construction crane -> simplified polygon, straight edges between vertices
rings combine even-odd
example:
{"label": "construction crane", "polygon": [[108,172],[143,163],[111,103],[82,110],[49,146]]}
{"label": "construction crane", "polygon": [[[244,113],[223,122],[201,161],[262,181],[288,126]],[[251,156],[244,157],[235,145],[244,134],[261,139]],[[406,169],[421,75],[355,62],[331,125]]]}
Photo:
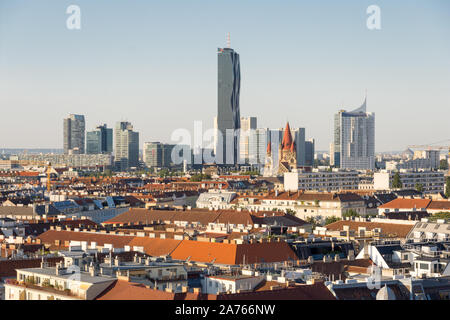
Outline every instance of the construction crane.
{"label": "construction crane", "polygon": [[443,146],[425,145],[409,145],[408,148],[419,149],[436,150],[440,150],[449,148],[449,152],[450,150],[450,146]]}
{"label": "construction crane", "polygon": [[[436,150],[449,149],[449,154],[450,152],[450,139],[446,139],[448,140],[444,140],[433,143],[428,144],[424,145],[409,145],[408,148],[419,148],[431,150]],[[444,142],[448,142],[448,144],[444,146],[442,145],[436,145],[434,144],[442,143]]]}

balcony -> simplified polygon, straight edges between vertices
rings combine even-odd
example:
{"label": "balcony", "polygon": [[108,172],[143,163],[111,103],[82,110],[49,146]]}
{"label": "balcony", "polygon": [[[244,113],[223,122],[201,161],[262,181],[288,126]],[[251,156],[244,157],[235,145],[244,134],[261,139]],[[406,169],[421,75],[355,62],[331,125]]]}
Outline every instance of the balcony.
{"label": "balcony", "polygon": [[60,295],[65,296],[76,299],[84,299],[84,295],[77,295],[71,292],[70,289],[66,289],[62,290],[52,287],[54,286],[46,285],[40,286],[35,284],[28,281],[18,281],[15,279],[6,279],[4,284],[8,284],[25,288],[37,290],[55,294],[56,295]]}

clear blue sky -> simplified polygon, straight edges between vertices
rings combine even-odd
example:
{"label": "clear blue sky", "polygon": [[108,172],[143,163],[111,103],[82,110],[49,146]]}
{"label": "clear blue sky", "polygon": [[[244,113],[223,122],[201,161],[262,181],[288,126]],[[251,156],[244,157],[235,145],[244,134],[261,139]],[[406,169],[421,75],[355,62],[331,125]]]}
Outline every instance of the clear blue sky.
{"label": "clear blue sky", "polygon": [[[350,109],[358,107],[362,103],[366,88],[368,93],[368,110],[376,113],[376,151],[400,150],[411,144],[421,144],[450,139],[450,1],[446,0],[342,0],[302,1],[226,0],[139,0],[0,0],[0,147],[62,147],[62,119],[69,113],[86,114],[87,131],[104,122],[112,127],[117,120],[129,120],[140,133],[141,147],[144,140],[170,142],[170,134],[177,128],[193,129],[193,120],[203,120],[205,128],[212,127],[217,105],[217,47],[225,46],[226,33],[231,32],[231,46],[241,54],[241,116],[256,116],[260,127],[283,127],[288,118],[292,127],[305,126],[307,138],[316,138],[316,149],[327,150],[332,138],[332,115],[341,108]],[[67,30],[66,25],[66,9],[71,3],[81,7],[81,30]],[[368,30],[366,26],[366,9],[371,3],[381,7],[381,30]]]}

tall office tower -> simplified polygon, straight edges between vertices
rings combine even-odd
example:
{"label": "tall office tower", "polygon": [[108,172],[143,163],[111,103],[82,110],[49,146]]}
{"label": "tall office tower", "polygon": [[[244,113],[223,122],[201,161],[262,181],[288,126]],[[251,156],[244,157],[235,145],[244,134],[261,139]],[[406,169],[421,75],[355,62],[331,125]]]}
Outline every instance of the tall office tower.
{"label": "tall office tower", "polygon": [[310,139],[305,141],[305,165],[308,166],[313,166],[314,164],[315,146],[315,141],[314,139]]}
{"label": "tall office tower", "polygon": [[172,144],[165,144],[158,142],[145,142],[143,150],[143,160],[147,167],[156,167],[160,168],[165,167],[170,167],[173,162],[171,158],[172,149],[176,146]]}
{"label": "tall office tower", "polygon": [[375,114],[366,112],[366,98],[364,102],[359,108],[350,112],[341,109],[334,117],[334,142],[330,149],[330,153],[332,153],[331,162],[334,166],[346,169],[375,170]]}
{"label": "tall office tower", "polygon": [[115,129],[115,164],[116,170],[123,171],[129,170],[132,167],[137,167],[139,163],[139,133],[133,131],[133,126],[128,122],[117,122]]}
{"label": "tall office tower", "polygon": [[113,152],[112,140],[113,142],[113,130],[107,127],[105,123],[104,125],[96,127],[93,131],[87,132],[86,137],[86,154],[106,154]]}
{"label": "tall office tower", "polygon": [[240,156],[240,164],[246,164],[250,163],[250,144],[255,143],[256,139],[256,134],[255,130],[257,129],[257,117],[251,117],[245,118],[243,117],[239,120],[241,121],[240,136],[240,146],[239,150]]}
{"label": "tall office tower", "polygon": [[[239,54],[229,47],[229,39],[227,48],[218,48],[218,97],[217,128],[223,138],[216,141],[216,158],[219,163],[222,160],[220,164],[228,164],[233,165],[237,163],[238,154],[237,154],[239,139],[236,130],[241,128],[240,119],[239,97],[240,95],[240,69]],[[227,130],[230,137],[227,144]]]}
{"label": "tall office tower", "polygon": [[70,114],[69,117],[63,120],[63,146],[65,154],[85,154],[85,120],[84,115],[80,115]]}

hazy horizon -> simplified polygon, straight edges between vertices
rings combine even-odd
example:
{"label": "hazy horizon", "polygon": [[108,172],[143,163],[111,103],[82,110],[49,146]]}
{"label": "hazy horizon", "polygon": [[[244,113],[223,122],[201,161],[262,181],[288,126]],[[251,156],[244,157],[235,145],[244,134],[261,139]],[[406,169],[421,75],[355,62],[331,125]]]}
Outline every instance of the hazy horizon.
{"label": "hazy horizon", "polygon": [[[241,56],[241,115],[258,117],[258,127],[282,128],[288,119],[292,127],[305,127],[307,139],[315,138],[317,150],[327,150],[332,139],[334,114],[340,109],[353,110],[362,104],[367,89],[367,112],[375,112],[376,152],[401,151],[409,145],[427,144],[450,139],[448,124],[450,111],[450,2],[445,0],[400,0],[395,2],[376,0],[321,1],[320,5],[310,1],[171,1],[155,0],[150,3],[133,0],[125,2],[104,0],[50,1],[0,0],[0,105],[2,109],[0,124],[0,148],[62,149],[63,119],[70,113],[85,114],[87,132],[104,123],[113,128],[116,121],[129,120],[140,134],[140,149],[145,141],[158,141],[170,143],[170,134],[177,128],[193,129],[195,120],[203,121],[203,129],[212,128],[217,109],[217,47],[224,47],[227,32],[231,32],[231,45]],[[381,30],[369,30],[366,26],[366,8],[373,3],[381,7]],[[66,29],[66,7],[76,3],[81,9],[81,30]]]}

